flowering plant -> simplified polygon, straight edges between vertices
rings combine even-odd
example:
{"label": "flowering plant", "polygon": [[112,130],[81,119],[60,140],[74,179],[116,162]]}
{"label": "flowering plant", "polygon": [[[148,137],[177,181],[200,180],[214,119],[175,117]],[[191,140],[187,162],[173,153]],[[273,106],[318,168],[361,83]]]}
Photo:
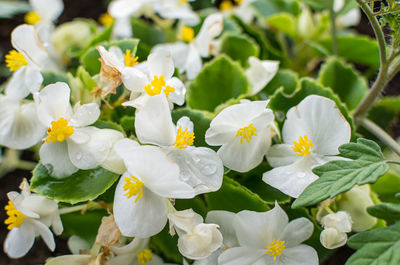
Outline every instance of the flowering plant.
{"label": "flowering plant", "polygon": [[[56,248],[54,235],[67,239],[71,254],[48,257],[44,265],[147,265],[164,264],[227,265],[321,265],[339,248],[346,245],[356,250],[345,264],[400,264],[400,224],[399,183],[400,145],[390,134],[390,127],[399,115],[400,96],[378,96],[400,70],[400,4],[396,1],[334,0],[330,1],[296,0],[193,1],[177,0],[113,0],[98,22],[80,19],[57,25],[57,19],[63,11],[63,2],[56,0],[29,0],[30,10],[25,17],[26,23],[15,28],[10,35],[13,49],[4,57],[9,74],[0,95],[0,146],[4,151],[1,158],[0,177],[15,169],[27,170],[18,191],[7,191],[4,222],[9,231],[4,241],[4,252],[11,258],[22,258],[29,252],[37,238],[42,238],[51,252]],[[359,23],[363,11],[375,32],[376,40],[355,32],[353,27]],[[33,154],[31,161],[22,160],[22,154]]]}

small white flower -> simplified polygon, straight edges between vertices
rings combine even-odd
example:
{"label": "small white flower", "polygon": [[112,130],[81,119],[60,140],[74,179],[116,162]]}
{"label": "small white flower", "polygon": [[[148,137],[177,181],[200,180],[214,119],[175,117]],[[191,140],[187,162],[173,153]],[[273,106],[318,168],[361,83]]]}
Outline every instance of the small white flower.
{"label": "small white flower", "polygon": [[52,169],[52,174],[56,177],[60,178],[68,176],[80,169],[91,169],[96,167],[107,161],[109,155],[115,142],[123,137],[122,133],[115,130],[107,129],[99,129],[89,125],[93,123],[98,119],[100,112],[98,105],[94,103],[81,105],[78,103],[72,108],[70,104],[70,89],[67,84],[60,82],[46,86],[40,93],[35,94],[35,100],[37,104],[37,110],[38,116],[43,125],[49,128],[47,130],[48,135],[40,150],[40,154],[41,162],[45,165],[51,165]]}
{"label": "small white flower", "polygon": [[251,91],[248,95],[254,95],[261,91],[273,78],[277,72],[279,68],[279,61],[275,61],[267,60],[262,61],[255,57],[251,56],[248,59],[249,65],[250,65],[248,69],[246,69],[245,73],[251,85]]}
{"label": "small white flower", "polygon": [[335,228],[329,227],[327,227],[321,232],[320,237],[320,241],[323,246],[328,249],[335,249],[340,247],[346,244],[348,238],[346,233],[345,232],[341,232]]}
{"label": "small white flower", "polygon": [[179,68],[180,73],[186,72],[188,80],[191,80],[195,78],[201,70],[202,66],[202,57],[204,58],[208,57],[212,54],[213,46],[212,42],[222,32],[223,26],[223,17],[219,14],[212,14],[206,18],[197,36],[194,36],[194,30],[190,27],[185,26],[181,28],[180,38],[186,42],[179,42],[172,44],[161,44],[154,47],[152,51],[168,50],[172,55],[176,67]]}
{"label": "small white flower", "polygon": [[312,222],[305,218],[299,218],[294,220],[289,223],[287,214],[276,204],[274,209],[266,212],[240,211],[235,217],[233,221],[233,226],[235,230],[240,247],[235,247],[227,249],[219,256],[218,265],[251,265],[255,264],[260,265],[288,264],[293,265],[318,265],[318,257],[317,253],[313,248],[301,243],[309,238],[312,234],[313,230],[313,226]]}
{"label": "small white flower", "polygon": [[124,236],[132,236],[142,238],[148,237],[159,233],[163,228],[167,222],[168,208],[166,198],[193,198],[195,194],[193,188],[179,179],[179,168],[176,164],[169,160],[159,147],[151,146],[140,146],[137,142],[127,139],[123,139],[115,144],[115,150],[120,157],[124,160],[127,170],[121,178],[117,186],[114,199],[114,216],[116,224]]}
{"label": "small white flower", "polygon": [[21,193],[15,192],[9,192],[7,195],[9,199],[8,205],[5,207],[8,218],[4,221],[10,231],[7,236],[4,243],[4,252],[12,258],[19,258],[25,256],[33,245],[36,236],[41,236],[50,250],[54,251],[55,247],[55,243],[52,233],[48,227],[51,225],[55,234],[59,235],[63,232],[63,228],[59,214],[57,203],[44,197],[34,194],[30,194],[29,190],[29,186],[25,180],[21,185],[22,191]]}
{"label": "small white flower", "polygon": [[342,246],[346,244],[347,240],[347,233],[351,232],[352,226],[352,221],[350,216],[344,211],[340,211],[336,213],[332,213],[325,216],[321,219],[321,223],[324,229],[321,233],[320,238],[321,243],[325,248],[330,249],[334,249]]}
{"label": "small white flower", "polygon": [[203,223],[203,218],[191,209],[182,211],[176,211],[168,215],[170,226],[170,233],[175,234],[175,229],[179,237],[178,242],[178,248],[181,254],[186,257],[195,260],[207,258],[222,245],[222,236],[218,229],[220,227],[215,224],[207,224]]}
{"label": "small white flower", "polygon": [[214,146],[223,145],[218,151],[218,154],[222,160],[224,165],[229,168],[239,172],[245,172],[250,170],[257,166],[262,160],[271,144],[271,138],[274,134],[275,129],[273,112],[266,108],[269,101],[256,101],[252,102],[245,102],[227,107],[218,114],[212,121],[209,128],[206,133],[206,142],[210,145]]}
{"label": "small white flower", "polygon": [[239,17],[240,18],[245,22],[249,24],[250,23],[251,23],[255,16],[253,7],[251,7],[251,3],[255,1],[253,0],[234,0],[235,5],[233,5],[231,1],[227,0],[223,0],[220,5],[219,7],[225,17],[228,17],[232,15],[232,13]]}
{"label": "small white flower", "polygon": [[269,163],[274,169],[263,174],[263,181],[290,196],[297,198],[303,191],[306,187],[319,177],[312,172],[313,167],[326,163],[331,160],[336,160],[341,158],[334,155],[339,155],[338,146],[349,142],[351,134],[351,129],[349,124],[343,116],[333,101],[324,97],[313,95],[307,97],[297,106],[290,109],[287,114],[287,119],[283,125],[282,134],[283,144],[273,145],[269,150],[266,156]]}

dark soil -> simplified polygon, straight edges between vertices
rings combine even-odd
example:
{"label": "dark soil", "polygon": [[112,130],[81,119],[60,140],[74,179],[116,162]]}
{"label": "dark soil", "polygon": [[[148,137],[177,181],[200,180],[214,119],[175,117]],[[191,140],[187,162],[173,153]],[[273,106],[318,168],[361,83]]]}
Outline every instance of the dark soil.
{"label": "dark soil", "polygon": [[[41,239],[37,239],[33,247],[25,257],[17,260],[8,258],[1,248],[0,255],[0,265],[32,265],[43,264],[48,257],[52,257],[67,254],[69,253],[65,239],[56,236],[56,250],[52,253]],[[79,17],[92,18],[97,20],[100,15],[106,11],[106,0],[65,0],[65,9],[59,20],[59,23],[70,21],[74,18]],[[6,218],[4,207],[8,201],[6,194],[10,191],[18,191],[18,187],[23,178],[30,178],[30,172],[17,170],[12,172],[0,179],[0,244],[4,244],[3,243],[8,231],[3,222]],[[4,54],[8,52],[11,48],[10,39],[10,32],[18,25],[23,23],[23,15],[19,15],[11,19],[0,19],[0,51]],[[340,265],[345,263],[348,258],[354,251],[347,247],[342,247],[335,252],[323,265]],[[400,94],[400,76],[397,76],[389,85],[383,94],[388,95],[396,95]],[[356,30],[364,34],[367,34],[373,37],[373,33],[367,19],[364,16],[362,21]],[[392,135],[396,136],[400,136],[400,125],[393,125]]]}

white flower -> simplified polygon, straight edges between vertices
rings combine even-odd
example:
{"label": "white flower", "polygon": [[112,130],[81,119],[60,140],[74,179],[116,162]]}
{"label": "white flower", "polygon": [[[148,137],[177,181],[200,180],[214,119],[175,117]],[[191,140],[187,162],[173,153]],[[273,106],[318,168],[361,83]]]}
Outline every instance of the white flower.
{"label": "white flower", "polygon": [[288,223],[288,217],[276,202],[275,208],[266,212],[240,211],[233,220],[233,226],[235,230],[240,247],[235,247],[225,250],[220,256],[218,260],[218,265],[250,265],[254,264],[261,265],[285,264],[296,265],[318,265],[318,257],[317,253],[313,248],[301,243],[310,237],[313,231],[313,226],[312,222],[305,218],[298,218]]}
{"label": "white flower", "polygon": [[12,258],[20,258],[27,254],[27,253],[33,245],[36,236],[41,236],[50,250],[54,251],[55,247],[55,243],[52,233],[48,227],[51,225],[55,234],[59,235],[63,232],[63,228],[59,214],[57,203],[44,197],[34,194],[30,194],[28,184],[24,181],[21,186],[23,192],[9,192],[7,195],[9,199],[8,205],[5,207],[8,218],[4,221],[10,231],[7,236],[4,243],[4,252]]}
{"label": "white flower", "polygon": [[[340,26],[345,27],[357,26],[360,23],[361,19],[361,13],[359,8],[355,8],[350,10],[344,14],[337,14],[337,22]],[[343,8],[345,3],[344,0],[334,0],[333,4],[333,8],[336,13],[340,12]]]}
{"label": "white flower", "polygon": [[321,223],[324,229],[321,233],[320,238],[321,243],[325,248],[330,249],[334,249],[342,246],[346,244],[347,240],[347,233],[351,232],[352,226],[352,220],[350,216],[344,211],[340,211],[336,213],[332,213],[325,216],[321,219]]}
{"label": "white flower", "polygon": [[80,169],[91,169],[96,167],[106,161],[112,149],[114,142],[123,138],[122,133],[109,129],[99,129],[89,125],[93,123],[98,119],[100,112],[98,105],[94,103],[81,105],[77,103],[72,110],[70,103],[70,89],[67,84],[59,82],[47,86],[39,93],[35,94],[35,100],[37,104],[37,111],[40,121],[46,126],[48,135],[40,150],[40,154],[41,162],[45,165],[50,165],[54,176],[60,178],[68,176]]}
{"label": "white flower", "polygon": [[307,97],[298,105],[290,109],[287,114],[287,119],[283,125],[282,134],[283,144],[274,145],[269,150],[267,154],[267,160],[274,169],[263,174],[263,181],[290,196],[297,198],[303,191],[306,187],[319,177],[311,172],[314,167],[325,163],[331,160],[341,159],[335,155],[339,154],[338,147],[341,145],[349,142],[351,134],[351,129],[349,124],[343,116],[333,101],[324,97],[312,95]]}
{"label": "white flower", "polygon": [[175,77],[173,77],[174,69],[174,64],[170,53],[165,50],[160,50],[150,54],[147,61],[137,67],[126,68],[123,75],[123,81],[126,88],[132,92],[130,101],[123,103],[124,106],[131,106],[139,109],[146,105],[147,101],[151,98],[164,93],[172,109],[172,102],[178,105],[182,105],[184,104],[186,89],[182,81]]}
{"label": "white flower", "polygon": [[193,129],[193,124],[187,116],[183,117],[179,119],[176,126],[173,124],[167,101],[164,95],[159,95],[149,99],[147,103],[143,108],[136,111],[135,122],[135,129],[138,140],[142,143],[159,145],[167,157],[178,165],[180,170],[180,179],[194,188],[196,195],[202,193],[210,192],[218,190],[222,186],[223,173],[224,171],[222,162],[216,152],[209,148],[193,146],[195,137]]}
{"label": "white flower", "polygon": [[336,229],[331,227],[327,227],[321,232],[320,237],[320,241],[323,246],[328,249],[335,249],[340,247],[346,244],[347,240],[347,234]]}
{"label": "white flower", "polygon": [[207,130],[205,139],[208,144],[214,146],[223,145],[218,151],[218,154],[222,160],[224,165],[229,168],[239,172],[246,172],[257,166],[262,160],[271,144],[271,138],[274,134],[275,127],[274,122],[274,116],[271,110],[266,108],[268,103],[267,101],[256,101],[252,102],[245,102],[227,107],[218,114],[212,121],[208,130]]}
{"label": "white flower", "polygon": [[198,16],[192,9],[190,4],[188,0],[158,0],[153,7],[156,12],[163,18],[168,19],[177,19],[187,24],[193,25],[198,24],[200,20]]}
{"label": "white flower", "polygon": [[127,170],[121,178],[117,186],[114,199],[114,215],[115,221],[122,234],[126,236],[143,238],[151,236],[160,232],[166,224],[168,215],[167,198],[192,198],[195,194],[193,188],[179,179],[179,168],[176,164],[169,160],[159,147],[151,146],[140,146],[137,142],[127,139],[123,139],[116,143],[115,148],[116,152],[124,160]]}
{"label": "white flower", "polygon": [[179,236],[178,243],[178,248],[181,254],[186,257],[195,260],[207,258],[209,256],[221,246],[222,242],[222,236],[218,229],[220,227],[215,224],[207,224],[203,223],[203,218],[191,209],[182,211],[174,211],[173,213],[169,213],[168,217],[170,224],[170,233],[173,235],[176,231]]}
{"label": "white flower", "polygon": [[220,10],[221,10],[225,17],[229,17],[233,13],[240,18],[245,22],[248,24],[251,23],[255,16],[253,7],[251,7],[251,3],[255,1],[253,0],[234,0],[235,5],[233,5],[231,1],[227,0],[223,0],[220,5]]}
{"label": "white flower", "polygon": [[246,69],[245,73],[251,85],[251,91],[248,95],[254,95],[261,91],[273,78],[277,72],[279,68],[279,61],[275,61],[267,60],[262,61],[255,57],[251,56],[248,59],[249,65],[250,65],[248,69]]}
{"label": "white flower", "polygon": [[180,73],[186,72],[188,80],[191,80],[195,78],[202,69],[202,57],[209,57],[212,52],[213,47],[212,42],[222,32],[223,26],[223,17],[219,14],[212,14],[206,18],[197,36],[194,38],[194,30],[190,27],[185,26],[181,28],[180,38],[186,42],[179,42],[172,44],[164,44],[156,45],[153,49],[154,52],[162,50],[168,50],[172,55],[176,67],[179,68]]}

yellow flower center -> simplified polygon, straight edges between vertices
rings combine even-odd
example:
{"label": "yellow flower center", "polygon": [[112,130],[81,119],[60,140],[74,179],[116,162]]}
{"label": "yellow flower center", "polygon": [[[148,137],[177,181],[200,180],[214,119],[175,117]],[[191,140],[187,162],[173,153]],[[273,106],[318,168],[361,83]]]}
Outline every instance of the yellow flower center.
{"label": "yellow flower center", "polygon": [[273,240],[267,247],[267,251],[266,249],[265,253],[270,255],[273,256],[273,259],[276,260],[276,257],[281,255],[282,251],[286,250],[285,249],[285,241],[280,241],[280,239],[277,239],[273,238]]}
{"label": "yellow flower center", "polygon": [[128,176],[130,177],[124,177],[124,179],[125,183],[123,187],[124,191],[128,191],[123,195],[129,198],[134,197],[132,196],[137,196],[135,200],[135,204],[136,203],[142,198],[143,194],[143,189],[144,183],[134,176],[132,175]]}
{"label": "yellow flower center", "polygon": [[177,131],[176,140],[174,143],[175,146],[179,149],[184,149],[191,145],[193,145],[195,136],[194,133],[195,132],[190,133],[188,132],[188,128],[187,128],[183,131],[182,132],[182,127],[180,126]]}
{"label": "yellow flower center", "polygon": [[247,126],[239,129],[237,132],[236,136],[239,137],[240,137],[240,142],[242,145],[244,139],[249,143],[252,138],[253,134],[255,136],[257,136],[257,132],[256,134],[257,129],[252,125],[254,124],[251,124]]}
{"label": "yellow flower center", "polygon": [[219,8],[222,11],[226,11],[232,9],[233,5],[231,1],[229,0],[223,0],[220,5]]}
{"label": "yellow flower center", "polygon": [[162,74],[160,77],[156,76],[154,76],[154,77],[150,84],[145,86],[144,89],[147,93],[148,95],[153,96],[160,94],[164,87],[164,93],[168,99],[169,93],[176,91],[175,90],[173,87],[167,86],[165,88],[166,83],[164,79],[165,78]]}
{"label": "yellow flower center", "polygon": [[110,25],[114,22],[114,18],[108,13],[104,13],[100,15],[99,20],[100,24],[104,26],[108,26]]}
{"label": "yellow flower center", "polygon": [[127,49],[124,55],[124,59],[126,67],[131,67],[137,64],[138,64],[138,59],[137,55],[136,57],[132,54],[130,49]]}
{"label": "yellow flower center", "polygon": [[185,26],[185,27],[182,28],[180,37],[183,41],[187,42],[191,42],[194,38],[194,30],[190,27]]}
{"label": "yellow flower center", "polygon": [[7,226],[8,224],[7,228],[10,230],[16,227],[18,228],[23,222],[25,218],[24,214],[17,210],[14,205],[10,200],[8,203],[9,204],[5,206],[6,213],[8,216],[8,217],[4,222]]}
{"label": "yellow flower center", "polygon": [[9,71],[15,71],[17,70],[23,66],[27,65],[28,63],[26,59],[22,53],[18,52],[15,50],[11,50],[5,57],[6,66],[11,70]]}
{"label": "yellow flower center", "polygon": [[141,251],[137,254],[138,262],[138,263],[142,265],[146,265],[148,261],[151,261],[153,257],[153,255],[149,249],[145,249]]}
{"label": "yellow flower center", "polygon": [[179,0],[180,5],[181,4],[185,4],[188,3],[188,0]]}
{"label": "yellow flower center", "polygon": [[310,150],[312,149],[313,145],[311,141],[311,140],[308,139],[307,135],[304,135],[304,139],[302,136],[299,137],[298,142],[294,141],[293,144],[292,148],[294,152],[298,155],[306,156],[310,154]]}
{"label": "yellow flower center", "polygon": [[38,13],[34,11],[31,11],[27,13],[24,18],[26,23],[30,25],[34,25],[41,21],[41,18]]}
{"label": "yellow flower center", "polygon": [[64,119],[65,118],[61,118],[57,121],[53,121],[52,120],[51,125],[52,126],[47,129],[48,137],[46,137],[45,142],[47,143],[51,141],[54,143],[58,142],[56,141],[62,142],[67,138],[73,134],[74,130],[73,126],[68,126],[68,120]]}

